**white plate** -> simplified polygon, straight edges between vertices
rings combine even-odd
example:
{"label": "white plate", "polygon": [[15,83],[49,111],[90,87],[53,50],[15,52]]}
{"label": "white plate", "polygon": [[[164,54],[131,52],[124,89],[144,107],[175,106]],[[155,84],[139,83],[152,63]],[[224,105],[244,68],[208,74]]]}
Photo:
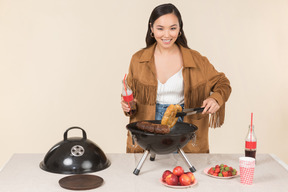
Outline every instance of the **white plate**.
{"label": "white plate", "polygon": [[160,181],[164,186],[177,189],[182,189],[191,187],[197,184],[198,183],[196,178],[194,182],[194,183],[190,185],[185,186],[177,185],[178,186],[173,185],[169,185],[165,182],[161,180],[163,179],[160,179]]}
{"label": "white plate", "polygon": [[209,174],[208,172],[211,167],[207,167],[209,168],[204,169],[204,173],[209,176],[214,178],[223,179],[228,179],[236,177],[240,175],[239,171],[237,171],[236,175],[232,176],[224,177],[214,176]]}

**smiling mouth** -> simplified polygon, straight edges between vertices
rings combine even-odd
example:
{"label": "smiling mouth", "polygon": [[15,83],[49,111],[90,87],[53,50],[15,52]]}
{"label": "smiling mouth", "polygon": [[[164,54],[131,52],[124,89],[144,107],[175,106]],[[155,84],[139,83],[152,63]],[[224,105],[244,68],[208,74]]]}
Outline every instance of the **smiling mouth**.
{"label": "smiling mouth", "polygon": [[170,39],[163,39],[161,40],[165,43],[168,43],[172,40]]}

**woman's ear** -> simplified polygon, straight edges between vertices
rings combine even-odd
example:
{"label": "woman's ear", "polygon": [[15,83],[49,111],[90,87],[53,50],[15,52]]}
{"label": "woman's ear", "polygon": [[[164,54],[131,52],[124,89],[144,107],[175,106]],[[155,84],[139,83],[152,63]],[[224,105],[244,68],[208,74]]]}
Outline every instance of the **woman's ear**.
{"label": "woman's ear", "polygon": [[149,22],[151,32],[154,33],[152,24],[150,23]]}

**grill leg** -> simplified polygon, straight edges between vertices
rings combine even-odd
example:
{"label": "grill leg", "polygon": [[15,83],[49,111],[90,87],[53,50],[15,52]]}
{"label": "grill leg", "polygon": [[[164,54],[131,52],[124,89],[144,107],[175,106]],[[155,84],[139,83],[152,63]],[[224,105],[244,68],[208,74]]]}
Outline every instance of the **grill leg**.
{"label": "grill leg", "polygon": [[148,149],[147,151],[146,149],[143,155],[138,164],[133,173],[136,175],[138,175],[140,172],[140,170],[149,153]]}
{"label": "grill leg", "polygon": [[180,155],[181,153],[182,158],[184,159],[187,164],[189,168],[189,169],[192,173],[196,171],[197,170],[193,167],[195,166],[190,165],[192,164],[190,163],[182,149],[179,148],[178,151]]}
{"label": "grill leg", "polygon": [[150,158],[151,161],[154,161],[155,159],[156,154],[155,153],[151,153]]}

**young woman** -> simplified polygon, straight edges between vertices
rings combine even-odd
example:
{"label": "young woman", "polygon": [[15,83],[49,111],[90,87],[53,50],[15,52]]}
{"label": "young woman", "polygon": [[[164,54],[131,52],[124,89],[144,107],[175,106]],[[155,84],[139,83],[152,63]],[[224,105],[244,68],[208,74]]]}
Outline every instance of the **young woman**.
{"label": "young woman", "polygon": [[[137,104],[137,110],[136,114],[130,117],[130,122],[134,122],[144,120],[161,120],[166,108],[171,104],[178,104],[185,108],[205,107],[203,114],[190,115],[178,120],[196,125],[198,129],[196,132],[196,142],[194,145],[190,142],[183,148],[184,152],[209,153],[208,127],[219,127],[224,123],[225,109],[225,103],[228,99],[231,92],[230,82],[223,73],[218,72],[208,60],[196,51],[189,48],[187,42],[183,29],[183,24],[180,12],[173,4],[164,4],[156,7],[152,12],[149,20],[146,38],[146,47],[133,55],[131,61],[127,78],[128,85],[132,88]],[[130,134],[128,132],[127,145],[126,151],[132,153],[145,151],[141,147],[133,145]],[[124,112],[129,112],[129,107],[122,99],[121,104]]]}

